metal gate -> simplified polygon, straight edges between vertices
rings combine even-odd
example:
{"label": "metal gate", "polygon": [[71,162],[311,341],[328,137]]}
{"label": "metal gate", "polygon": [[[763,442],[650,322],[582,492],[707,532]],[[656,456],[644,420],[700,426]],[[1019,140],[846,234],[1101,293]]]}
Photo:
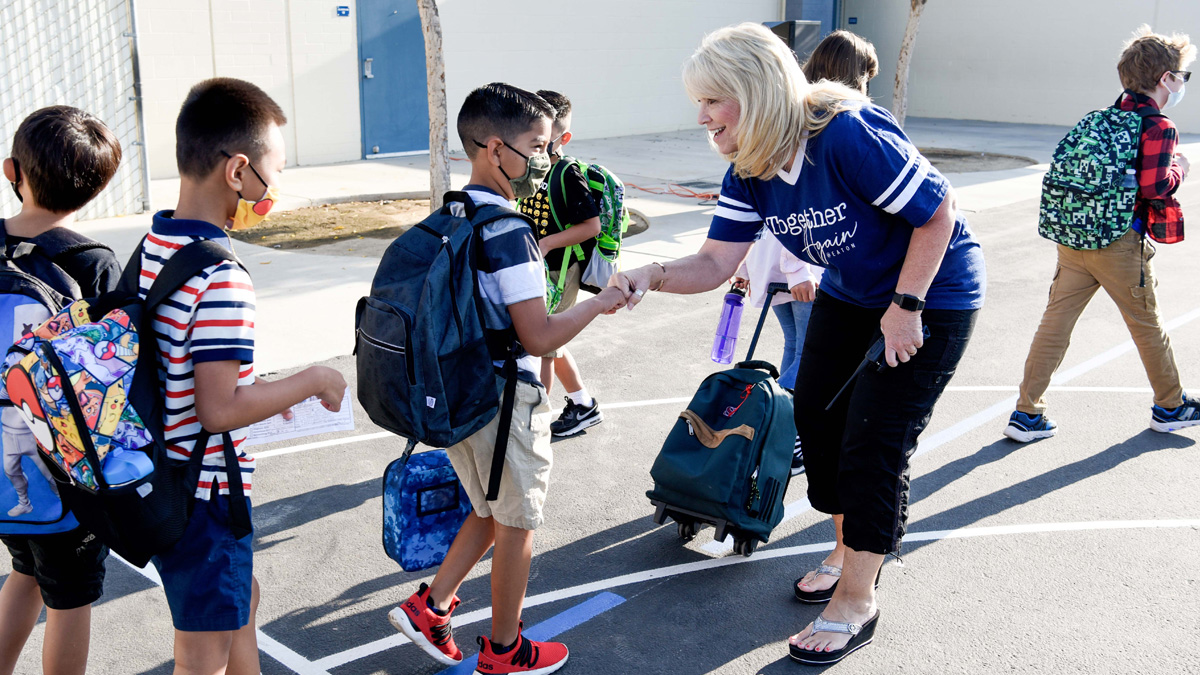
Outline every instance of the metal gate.
{"label": "metal gate", "polygon": [[[0,5],[0,151],[7,158],[16,129],[28,114],[45,106],[63,104],[81,108],[100,118],[118,136],[123,154],[121,165],[107,187],[78,214],[81,219],[108,217],[149,211],[149,180],[141,116],[133,0],[4,0]],[[20,204],[6,184],[0,191],[0,216],[18,213]]]}

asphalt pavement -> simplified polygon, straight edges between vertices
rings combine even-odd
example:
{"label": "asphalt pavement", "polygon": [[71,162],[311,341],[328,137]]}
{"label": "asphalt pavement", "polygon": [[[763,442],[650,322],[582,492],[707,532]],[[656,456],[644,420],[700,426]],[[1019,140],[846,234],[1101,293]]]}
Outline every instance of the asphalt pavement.
{"label": "asphalt pavement", "polygon": [[[1054,246],[1036,235],[1037,169],[951,177],[988,260],[988,298],[967,354],[937,409],[912,465],[912,507],[901,562],[888,562],[880,586],[881,617],[874,643],[834,668],[843,673],[912,672],[1200,673],[1195,611],[1200,604],[1200,512],[1195,503],[1200,427],[1169,435],[1148,430],[1151,396],[1140,362],[1112,301],[1100,293],[1081,318],[1049,399],[1059,436],[1024,446],[1001,437],[1054,268]],[[707,359],[722,291],[686,297],[652,293],[636,310],[598,318],[570,347],[607,419],[576,438],[557,440],[545,526],[537,531],[524,621],[568,643],[572,656],[563,673],[763,674],[809,672],[787,659],[786,639],[820,611],[792,599],[791,582],[821,561],[834,536],[829,520],[804,506],[806,478],[794,479],[787,494],[789,517],[749,559],[726,552],[706,530],[688,544],[678,541],[674,526],[651,522],[649,467],[677,415],[704,376],[721,368]],[[381,547],[381,475],[403,446],[374,427],[356,405],[356,430],[253,448],[260,458],[255,483],[255,573],[263,586],[258,621],[264,674],[435,674],[444,670],[394,631],[385,615],[433,573],[404,573]],[[259,292],[261,332],[287,348],[261,372],[287,373],[313,362],[327,363],[356,380],[344,306],[369,282],[372,262],[249,249]],[[110,558],[105,596],[94,608],[91,673],[170,673],[172,631],[163,592],[143,573]],[[1186,384],[1200,388],[1200,299],[1194,242],[1158,247],[1159,304]],[[722,164],[702,157],[703,143],[667,135],[659,140],[617,139],[578,147],[609,149],[625,175],[674,182],[719,182]],[[685,255],[700,246],[713,205],[645,192],[636,207],[651,217],[651,230],[628,241],[627,266]],[[928,121],[912,132],[921,144],[1024,154],[1043,162],[1063,130],[963,123],[945,137]],[[489,565],[486,558],[462,587],[454,635],[469,657],[475,653],[474,636],[488,633]],[[38,674],[42,623],[23,653],[17,673]],[[774,319],[768,320],[759,357],[778,358],[783,338]],[[1200,188],[1188,184],[1179,192],[1186,212],[1200,213]],[[341,343],[310,346],[318,323]],[[129,219],[96,226],[105,232],[133,232]],[[745,313],[742,334],[752,331],[753,312]]]}

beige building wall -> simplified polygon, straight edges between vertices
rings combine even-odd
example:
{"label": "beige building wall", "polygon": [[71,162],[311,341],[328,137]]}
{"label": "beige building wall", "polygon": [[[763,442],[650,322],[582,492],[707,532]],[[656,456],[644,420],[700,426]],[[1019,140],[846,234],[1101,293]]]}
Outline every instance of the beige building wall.
{"label": "beige building wall", "polygon": [[[1140,24],[1146,23],[1159,32],[1184,32],[1200,42],[1200,3],[1195,0],[929,0],[923,13],[910,71],[908,115],[912,116],[1063,125],[1072,125],[1089,110],[1111,105],[1121,91],[1115,65],[1123,44]],[[870,84],[875,103],[891,108],[897,57],[908,13],[909,0],[843,0],[842,26],[874,42],[880,59],[880,73]],[[1168,113],[1183,132],[1200,132],[1200,91],[1196,91]],[[857,17],[857,24],[849,25],[849,18]]]}
{"label": "beige building wall", "polygon": [[453,124],[457,109],[471,89],[498,80],[532,90],[553,89],[570,97],[574,108],[573,123],[575,138],[591,138],[677,130],[695,126],[696,110],[686,96],[680,80],[681,63],[694,51],[705,33],[736,22],[779,20],[781,8],[779,0],[605,0],[601,2],[567,2],[563,0],[440,0],[439,5],[443,25],[451,148],[460,148]]}
{"label": "beige building wall", "polygon": [[[529,89],[552,88],[569,95],[577,109],[573,122],[579,139],[682,129],[694,125],[695,109],[685,97],[679,78],[680,66],[706,32],[739,21],[766,21],[780,18],[779,0],[610,0],[588,3],[545,0],[440,0],[452,148],[460,147],[452,125],[459,106],[472,88],[494,81],[506,81]],[[150,167],[153,179],[175,176],[174,121],[188,89],[199,80],[215,76],[239,77],[257,83],[281,104],[290,120],[285,132],[291,163],[310,165],[355,160],[362,156],[356,6],[353,0],[137,0]],[[336,17],[338,4],[350,6],[350,17]]]}
{"label": "beige building wall", "polygon": [[[201,80],[216,76],[238,77],[258,84],[279,103],[290,120],[284,131],[291,164],[322,164],[361,158],[361,135],[359,119],[357,33],[353,0],[140,0],[137,4],[148,152],[152,179],[177,176],[174,154],[174,122],[189,87]],[[336,4],[350,4],[351,17],[336,17]]]}

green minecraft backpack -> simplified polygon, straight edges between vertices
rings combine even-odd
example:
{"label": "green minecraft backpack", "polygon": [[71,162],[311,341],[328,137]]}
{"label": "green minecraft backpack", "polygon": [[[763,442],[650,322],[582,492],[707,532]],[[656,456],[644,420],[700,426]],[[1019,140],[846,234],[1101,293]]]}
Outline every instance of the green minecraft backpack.
{"label": "green minecraft backpack", "polygon": [[557,224],[570,226],[558,219],[557,212],[566,208],[566,188],[562,176],[570,165],[577,166],[587,182],[600,212],[601,232],[595,237],[595,246],[589,246],[587,251],[581,243],[570,247],[564,252],[562,266],[557,286],[548,290],[548,307],[553,312],[552,300],[556,306],[566,279],[566,271],[574,259],[585,263],[580,286],[592,292],[598,292],[606,286],[609,278],[619,269],[619,256],[623,238],[628,227],[629,219],[624,203],[624,185],[618,178],[601,165],[587,163],[571,157],[563,157],[552,169],[548,180],[547,191],[551,214]]}
{"label": "green minecraft backpack", "polygon": [[1050,167],[1044,178],[1040,202],[1038,231],[1041,236],[1074,249],[1085,250],[1104,248],[1125,234],[1131,228],[1138,188],[1136,174],[1143,120],[1162,114],[1147,106],[1137,111],[1123,111],[1115,106],[1090,112],[1061,140],[1054,152]]}

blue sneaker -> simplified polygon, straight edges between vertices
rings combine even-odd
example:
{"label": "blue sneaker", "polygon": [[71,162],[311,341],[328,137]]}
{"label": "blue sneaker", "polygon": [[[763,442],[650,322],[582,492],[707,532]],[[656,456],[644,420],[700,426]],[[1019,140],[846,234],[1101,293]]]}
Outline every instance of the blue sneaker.
{"label": "blue sneaker", "polygon": [[1156,405],[1152,406],[1152,413],[1151,428],[1156,431],[1166,433],[1193,426],[1200,425],[1200,399],[1188,398],[1185,393],[1183,404],[1173,409],[1166,409]]}
{"label": "blue sneaker", "polygon": [[1015,410],[1010,417],[1009,422],[1003,433],[1010,439],[1023,443],[1054,436],[1057,430],[1057,425],[1044,414],[1031,415]]}

